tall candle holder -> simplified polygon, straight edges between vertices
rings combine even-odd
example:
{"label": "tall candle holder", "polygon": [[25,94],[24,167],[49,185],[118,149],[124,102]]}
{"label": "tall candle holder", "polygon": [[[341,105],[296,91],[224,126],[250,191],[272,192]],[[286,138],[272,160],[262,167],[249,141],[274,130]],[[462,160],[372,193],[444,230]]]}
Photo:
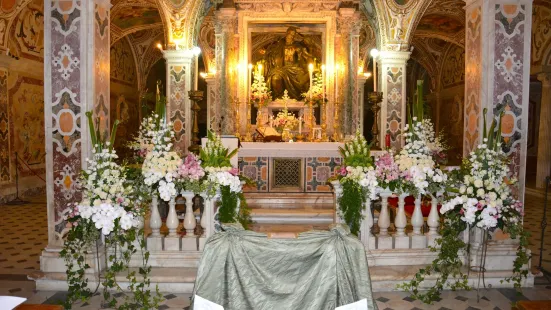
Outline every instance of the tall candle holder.
{"label": "tall candle holder", "polygon": [[323,100],[320,104],[321,122],[321,126],[320,124],[321,130],[321,141],[324,142],[328,142],[329,140],[327,134],[327,129],[326,120],[327,122],[326,115],[326,102]]}
{"label": "tall candle holder", "polygon": [[374,148],[381,148],[380,145],[379,137],[379,133],[378,114],[380,110],[380,106],[379,103],[382,102],[383,97],[383,93],[381,92],[370,92],[368,95],[368,100],[371,104],[371,109],[374,115],[374,121],[372,129],[372,144]]}
{"label": "tall candle holder", "polygon": [[252,111],[251,106],[251,102],[252,101],[248,100],[247,105],[247,132],[244,138],[243,139],[244,142],[251,142],[253,141],[252,136],[251,129],[252,131],[251,124],[251,115]]}
{"label": "tall candle holder", "polygon": [[192,144],[188,148],[189,151],[198,155],[201,149],[199,136],[198,119],[198,115],[201,108],[197,103],[203,99],[203,91],[197,90],[193,90],[188,92],[189,98],[194,102],[191,108],[193,112],[193,123],[192,136],[191,140]]}
{"label": "tall candle holder", "polygon": [[259,102],[258,105],[256,119],[256,127],[258,128],[262,127],[262,112],[261,105]]}
{"label": "tall candle holder", "polygon": [[310,130],[310,136],[309,140],[310,142],[314,142],[315,141],[314,132],[314,126],[315,124],[314,119],[314,115],[313,102],[311,99],[309,102],[309,112]]}
{"label": "tall candle holder", "polygon": [[334,106],[334,119],[333,123],[334,131],[332,136],[332,140],[335,142],[339,142],[340,140],[340,117],[338,111],[339,113],[339,105],[338,101],[335,101]]}
{"label": "tall candle holder", "polygon": [[235,119],[235,131],[234,135],[239,139],[241,137],[240,132],[240,123],[239,104],[239,100],[235,99],[234,101],[235,107],[234,113]]}

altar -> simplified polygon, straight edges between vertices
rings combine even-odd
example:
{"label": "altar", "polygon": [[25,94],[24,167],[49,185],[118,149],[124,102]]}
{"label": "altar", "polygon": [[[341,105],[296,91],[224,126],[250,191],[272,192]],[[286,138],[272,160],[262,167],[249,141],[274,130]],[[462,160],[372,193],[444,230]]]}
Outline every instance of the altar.
{"label": "altar", "polygon": [[[245,191],[254,192],[301,192],[305,193],[330,192],[331,188],[327,181],[336,174],[342,165],[342,158],[339,152],[339,148],[344,143],[334,142],[299,142],[277,143],[242,142],[238,152],[239,169],[241,174],[256,182],[256,187],[247,187]],[[380,151],[372,151],[372,155],[377,156]]]}

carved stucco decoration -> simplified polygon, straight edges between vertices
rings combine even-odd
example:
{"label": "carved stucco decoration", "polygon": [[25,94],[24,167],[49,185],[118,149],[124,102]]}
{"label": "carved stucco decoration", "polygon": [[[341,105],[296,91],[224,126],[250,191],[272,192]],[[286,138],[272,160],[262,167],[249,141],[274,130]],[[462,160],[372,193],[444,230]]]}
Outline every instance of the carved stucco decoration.
{"label": "carved stucco decoration", "polygon": [[366,67],[369,60],[371,49],[376,48],[377,44],[376,34],[372,27],[372,25],[369,21],[368,17],[364,13],[361,14],[362,22],[362,27],[360,30],[359,45],[360,59],[360,63]]}
{"label": "carved stucco decoration", "polygon": [[286,1],[247,0],[234,0],[235,3],[238,10],[246,10],[258,12],[282,12],[286,13],[309,12],[315,12],[331,10],[337,10],[340,1],[336,0],[312,0],[308,1],[304,0]]}
{"label": "carved stucco decoration", "polygon": [[202,21],[204,17],[215,3],[222,2],[219,0],[189,0],[185,1],[179,0],[157,0],[158,5],[166,32],[166,41],[169,48],[176,48],[176,44],[180,49],[190,49],[197,45],[197,39]]}
{"label": "carved stucco decoration", "polygon": [[393,0],[374,0],[373,2],[377,11],[376,17],[379,25],[381,41],[381,50],[404,51],[408,50],[412,35],[420,19],[423,15],[429,5],[431,4],[432,0],[428,0],[410,1],[403,5],[399,5]]}
{"label": "carved stucco decoration", "polygon": [[429,46],[425,40],[420,40],[414,37],[411,44],[415,47],[410,57],[421,65],[426,71],[431,79],[431,89],[437,89],[437,85],[436,78],[438,75],[438,67],[439,63],[440,55],[442,55],[440,51],[434,51],[434,49]]}
{"label": "carved stucco decoration", "polygon": [[207,72],[215,70],[216,66],[215,53],[216,42],[215,31],[215,25],[214,16],[209,13],[204,19],[201,25],[199,32],[198,40],[198,44],[201,49],[204,65]]}
{"label": "carved stucco decoration", "polygon": [[161,20],[162,21],[148,24],[138,24],[130,26],[126,28],[122,29],[116,25],[113,21],[120,14],[128,11],[135,7],[144,8],[148,8],[152,10],[158,10],[157,4],[155,0],[112,0],[111,3],[112,5],[110,13],[112,23],[110,28],[111,30],[111,45],[127,35],[141,31],[151,29],[162,29],[164,25],[164,22],[161,14]]}
{"label": "carved stucco decoration", "polygon": [[533,22],[532,37],[531,60],[533,66],[547,65],[549,56],[548,56],[551,43],[551,8],[538,5],[533,5]]}
{"label": "carved stucco decoration", "polygon": [[152,29],[144,30],[128,35],[128,39],[132,49],[136,63],[138,80],[138,88],[141,92],[144,90],[149,72],[152,66],[163,56],[156,46],[156,43],[159,43],[163,41],[163,28],[158,28],[156,29]]}

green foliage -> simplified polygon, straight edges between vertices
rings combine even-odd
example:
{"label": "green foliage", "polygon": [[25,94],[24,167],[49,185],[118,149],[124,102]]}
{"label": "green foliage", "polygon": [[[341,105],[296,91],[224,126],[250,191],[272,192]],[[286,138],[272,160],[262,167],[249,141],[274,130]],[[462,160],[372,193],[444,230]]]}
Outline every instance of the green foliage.
{"label": "green foliage", "polygon": [[[249,229],[250,225],[252,222],[250,215],[250,209],[247,204],[246,200],[243,193],[236,193],[231,191],[229,186],[221,186],[220,190],[221,194],[221,203],[218,213],[220,223],[232,223],[237,222],[241,223],[244,229]],[[238,203],[239,205],[239,212],[238,209]]]}
{"label": "green foliage", "polygon": [[510,223],[504,231],[509,233],[512,239],[519,238],[519,244],[516,253],[516,257],[513,263],[513,275],[501,281],[501,283],[505,282],[509,283],[513,282],[515,289],[520,289],[523,281],[528,275],[529,270],[527,268],[531,258],[527,251],[527,248],[529,244],[528,240],[530,236],[530,233],[524,230],[521,222],[520,221],[516,223]]}
{"label": "green foliage", "polygon": [[343,190],[342,195],[338,198],[340,212],[345,222],[350,228],[351,233],[357,236],[359,232],[362,219],[362,213],[366,200],[366,196],[361,186],[357,183],[348,179],[344,179],[341,183]]}
{"label": "green foliage", "polygon": [[237,148],[230,152],[227,148],[223,147],[219,136],[209,130],[208,133],[208,139],[207,143],[205,147],[201,149],[199,157],[204,167],[231,167],[230,159],[237,154]]}
{"label": "green foliage", "polygon": [[[466,244],[458,237],[466,228],[466,223],[461,220],[459,213],[449,212],[441,228],[441,238],[436,240],[436,247],[430,247],[431,252],[438,252],[437,258],[428,266],[419,270],[410,282],[399,284],[396,288],[410,292],[412,297],[425,303],[430,304],[440,299],[441,291],[446,288],[454,290],[470,290],[471,288],[468,284],[467,275],[463,274],[462,269],[463,264],[459,256],[459,252],[466,249]],[[421,291],[421,285],[427,276],[438,275],[435,284],[426,291]]]}
{"label": "green foliage", "polygon": [[344,160],[345,166],[358,167],[368,167],[373,166],[373,159],[370,154],[370,150],[371,144],[369,145],[361,133],[357,131],[354,139],[344,144],[344,148],[339,146],[339,151]]}

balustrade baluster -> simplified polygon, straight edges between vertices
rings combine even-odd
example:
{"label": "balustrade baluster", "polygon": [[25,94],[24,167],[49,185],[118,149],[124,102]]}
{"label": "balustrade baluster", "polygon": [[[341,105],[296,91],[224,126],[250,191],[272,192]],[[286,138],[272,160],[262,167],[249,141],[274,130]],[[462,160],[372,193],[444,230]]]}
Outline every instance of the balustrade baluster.
{"label": "balustrade baluster", "polygon": [[395,248],[409,248],[410,244],[409,243],[409,237],[405,233],[405,229],[407,225],[407,220],[405,212],[405,199],[407,196],[407,194],[400,194],[398,197],[398,209],[396,215],[394,224],[396,228],[395,241]]}
{"label": "balustrade baluster", "polygon": [[380,230],[379,235],[377,239],[377,249],[392,249],[393,245],[393,238],[388,235],[388,229],[390,226],[390,220],[388,206],[388,198],[393,194],[389,191],[381,192],[380,196],[382,200],[381,207],[381,211],[379,215],[378,224]]}
{"label": "balustrade baluster", "polygon": [[197,237],[194,233],[195,228],[197,223],[195,216],[193,212],[193,199],[195,195],[193,192],[182,192],[182,196],[186,199],[186,209],[184,219],[184,229],[186,230],[186,234],[182,241],[182,250],[198,250]]}
{"label": "balustrade baluster", "polygon": [[160,229],[162,225],[162,223],[158,208],[158,197],[153,195],[150,210],[151,208],[150,223],[150,227],[152,230],[152,232],[151,236],[156,237],[160,237]]}
{"label": "balustrade baluster", "polygon": [[428,246],[434,246],[436,245],[435,241],[439,236],[438,232],[438,228],[440,223],[437,205],[438,205],[438,200],[437,196],[432,196],[431,205],[431,209],[427,220],[427,224],[429,228],[429,232],[427,234],[428,242]]}
{"label": "balustrade baluster", "polygon": [[369,198],[369,194],[366,194],[366,200],[365,207],[362,211],[362,217],[363,219],[361,224],[360,233],[360,239],[362,243],[363,243],[367,250],[375,249],[375,240],[373,235],[371,231],[373,224],[373,219],[371,209],[371,199]]}
{"label": "balustrade baluster", "polygon": [[178,236],[176,231],[179,225],[179,220],[176,213],[175,204],[175,196],[172,196],[169,202],[169,210],[168,215],[166,221],[166,225],[169,231],[168,236],[169,237],[176,237]]}
{"label": "balustrade baluster", "polygon": [[418,195],[415,200],[415,204],[414,211],[411,218],[411,224],[413,228],[412,237],[411,242],[412,248],[425,248],[427,245],[427,240],[426,236],[421,234],[421,228],[424,224],[424,220],[421,209],[421,195]]}

